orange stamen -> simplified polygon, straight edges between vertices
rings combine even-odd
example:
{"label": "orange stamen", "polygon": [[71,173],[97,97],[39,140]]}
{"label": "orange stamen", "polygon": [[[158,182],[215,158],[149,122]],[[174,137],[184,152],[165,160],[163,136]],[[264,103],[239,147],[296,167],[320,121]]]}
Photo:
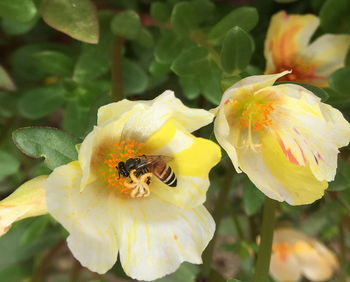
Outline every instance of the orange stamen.
{"label": "orange stamen", "polygon": [[109,188],[116,188],[123,193],[130,194],[130,189],[126,188],[124,184],[126,180],[125,177],[119,177],[117,167],[120,161],[126,161],[127,159],[136,157],[141,155],[140,151],[144,145],[143,143],[138,143],[133,140],[123,140],[118,143],[113,144],[112,152],[107,152],[103,164],[100,170],[100,174],[102,179],[106,182]]}
{"label": "orange stamen", "polygon": [[245,127],[249,127],[254,131],[258,131],[265,127],[272,125],[272,120],[269,118],[270,112],[275,109],[272,105],[272,103],[262,104],[258,102],[254,102],[256,103],[250,103],[242,113],[241,116],[240,121],[240,125]]}

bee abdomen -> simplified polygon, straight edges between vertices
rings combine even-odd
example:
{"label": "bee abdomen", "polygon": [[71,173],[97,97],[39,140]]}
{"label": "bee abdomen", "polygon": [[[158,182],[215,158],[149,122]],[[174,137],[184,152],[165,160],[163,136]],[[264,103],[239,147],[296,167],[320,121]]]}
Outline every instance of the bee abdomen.
{"label": "bee abdomen", "polygon": [[177,183],[177,179],[175,174],[171,168],[170,166],[166,165],[164,168],[164,169],[159,177],[160,180],[165,184],[171,187],[176,187]]}

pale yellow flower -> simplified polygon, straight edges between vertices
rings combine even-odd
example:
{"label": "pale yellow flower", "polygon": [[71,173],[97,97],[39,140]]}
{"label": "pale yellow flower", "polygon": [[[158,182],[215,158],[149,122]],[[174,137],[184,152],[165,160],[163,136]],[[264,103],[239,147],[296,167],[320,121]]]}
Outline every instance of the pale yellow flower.
{"label": "pale yellow flower", "polygon": [[270,274],[276,281],[283,282],[288,282],[299,281],[302,275],[311,281],[328,281],[339,267],[337,259],[333,252],[317,240],[299,231],[289,228],[281,228],[274,231],[274,235],[271,260],[270,265]]}
{"label": "pale yellow flower", "polygon": [[13,193],[9,196],[0,202],[0,237],[7,232],[15,221],[29,217],[38,216],[47,213],[47,208],[45,198],[45,193],[43,188],[43,184],[47,177],[48,176],[40,176],[26,182],[22,185]]}
{"label": "pale yellow flower", "polygon": [[293,84],[287,84],[272,86],[277,79],[289,73],[285,72],[279,74],[254,76],[245,78],[224,92],[220,105],[214,111],[216,115],[214,126],[214,132],[219,143],[225,149],[238,172],[244,171],[253,183],[267,196],[278,201],[286,201],[290,204],[295,205],[312,203],[321,197],[328,185],[327,181],[333,181],[336,172],[338,148],[348,145],[350,138],[350,126],[339,111],[326,104],[322,103],[318,97],[303,87]]}
{"label": "pale yellow flower", "polygon": [[340,35],[326,34],[321,36],[310,43],[311,37],[319,25],[320,21],[318,17],[312,14],[302,15],[288,15],[286,12],[282,11],[273,16],[269,26],[265,43],[265,57],[267,61],[265,73],[268,74],[278,73],[287,70],[291,70],[293,72],[283,77],[283,80],[302,82],[320,87],[328,87],[328,76],[338,69],[343,67],[346,55],[350,45],[350,35]]}
{"label": "pale yellow flower", "polygon": [[[175,97],[171,91],[167,91],[151,101],[131,101],[125,100],[104,106],[99,109],[97,126],[87,136],[79,148],[78,160],[57,168],[50,174],[44,184],[48,210],[50,214],[66,228],[69,233],[67,241],[69,248],[82,265],[102,275],[114,265],[119,255],[125,273],[134,279],[143,280],[153,280],[175,271],[182,262],[186,261],[197,264],[202,263],[201,254],[214,234],[215,222],[203,205],[209,185],[208,172],[220,160],[221,154],[219,146],[208,140],[196,137],[189,133],[212,122],[214,115],[204,110],[187,108]],[[170,157],[168,164],[176,175],[177,187],[169,187],[152,174],[148,180],[149,192],[145,187],[145,183],[140,180],[142,176],[133,178],[119,177],[117,167],[119,162],[144,155],[158,155]]]}

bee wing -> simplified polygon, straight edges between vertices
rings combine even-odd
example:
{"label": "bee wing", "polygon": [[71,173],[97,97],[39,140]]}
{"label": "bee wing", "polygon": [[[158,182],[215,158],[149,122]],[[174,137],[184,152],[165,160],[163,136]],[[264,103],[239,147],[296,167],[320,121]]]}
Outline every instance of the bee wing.
{"label": "bee wing", "polygon": [[146,156],[142,156],[140,157],[142,161],[141,160],[141,164],[137,167],[140,168],[142,168],[148,166],[153,166],[159,163],[160,162],[164,162],[166,163],[172,160],[173,158],[168,156],[158,155],[148,155]]}

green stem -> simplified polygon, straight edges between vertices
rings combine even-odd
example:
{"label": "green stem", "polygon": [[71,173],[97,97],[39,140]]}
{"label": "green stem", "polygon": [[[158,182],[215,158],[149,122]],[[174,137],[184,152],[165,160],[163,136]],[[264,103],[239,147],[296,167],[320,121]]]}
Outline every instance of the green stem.
{"label": "green stem", "polygon": [[268,198],[266,198],[264,206],[262,226],[260,236],[261,234],[259,249],[257,257],[257,261],[256,265],[254,278],[253,281],[256,282],[267,282],[269,275],[269,268],[272,249],[273,235],[274,228],[275,222],[275,212],[278,202]]}
{"label": "green stem", "polygon": [[121,62],[122,60],[122,51],[124,43],[124,38],[117,36],[114,39],[113,43],[112,54],[112,70],[111,68],[112,74],[112,99],[116,102],[121,100],[124,99],[123,85],[122,66]]}
{"label": "green stem", "polygon": [[341,268],[338,281],[341,282],[346,282],[346,267],[347,257],[346,250],[345,235],[344,224],[344,220],[342,217],[339,224],[338,223],[339,231],[339,242],[340,256],[340,260]]}
{"label": "green stem", "polygon": [[231,166],[227,166],[225,176],[223,182],[219,191],[218,197],[216,201],[213,213],[213,217],[216,223],[216,229],[213,238],[206,249],[203,256],[203,263],[202,267],[201,276],[208,277],[210,272],[213,255],[218,232],[220,225],[224,212],[227,201],[231,183],[234,175],[234,170]]}

